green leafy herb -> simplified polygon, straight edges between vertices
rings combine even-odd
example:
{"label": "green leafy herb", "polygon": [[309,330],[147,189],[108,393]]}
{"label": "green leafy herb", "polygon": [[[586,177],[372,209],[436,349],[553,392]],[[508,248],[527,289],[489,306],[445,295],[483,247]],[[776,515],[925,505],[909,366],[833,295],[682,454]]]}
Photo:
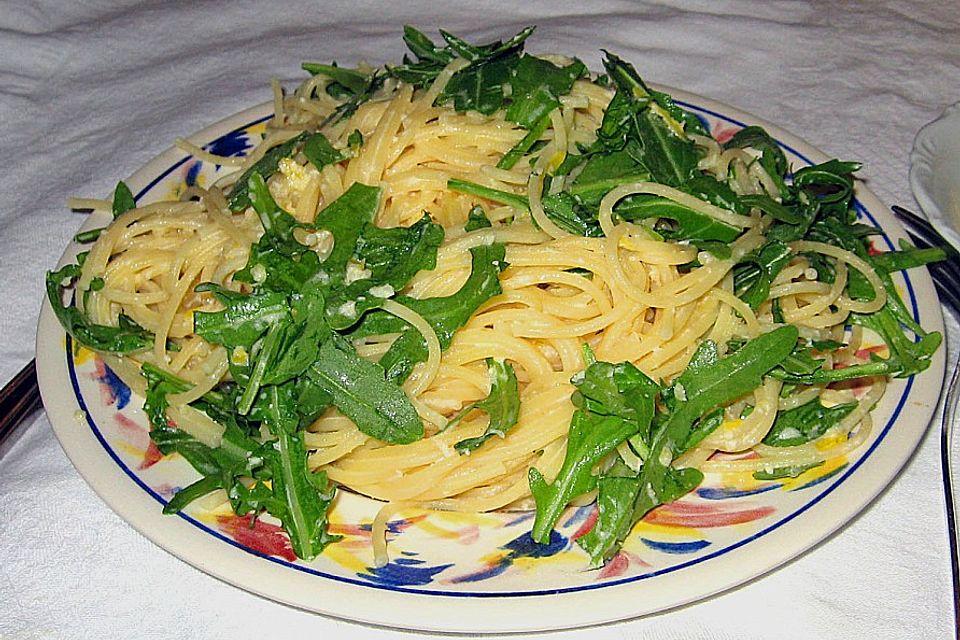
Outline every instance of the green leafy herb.
{"label": "green leafy herb", "polygon": [[793,466],[777,467],[769,471],[763,470],[757,471],[752,474],[755,479],[763,481],[776,480],[786,478],[796,478],[811,469],[822,466],[823,462],[816,462],[804,465],[797,465]]}
{"label": "green leafy herb", "polygon": [[569,93],[575,81],[587,73],[585,65],[577,60],[562,68],[548,61],[525,53],[517,63],[510,81],[511,89],[511,103],[505,114],[506,119],[528,129],[532,129],[547,118],[549,113],[560,106],[559,98]]}
{"label": "green leafy herb", "polygon": [[459,413],[457,418],[451,421],[454,424],[472,410],[477,409],[486,412],[489,417],[489,423],[484,433],[480,436],[463,440],[456,443],[454,448],[461,454],[467,454],[477,449],[493,436],[504,437],[507,431],[515,425],[519,416],[520,402],[518,381],[512,365],[502,360],[488,358],[487,362],[491,383],[491,391],[485,399],[471,404]]}
{"label": "green leafy herb", "polygon": [[547,484],[541,473],[533,466],[529,472],[529,482],[537,507],[535,520],[531,535],[535,541],[545,543],[565,507],[573,498],[595,488],[597,480],[592,469],[612,450],[631,436],[648,431],[655,409],[655,401],[659,386],[630,363],[613,364],[605,362],[592,362],[581,375],[576,376],[573,381],[578,388],[573,400],[578,409],[573,415],[568,435],[567,451],[560,471],[552,484]]}
{"label": "green leafy herb", "polygon": [[853,402],[836,405],[828,408],[822,405],[818,397],[809,402],[796,408],[778,413],[775,422],[763,440],[764,444],[771,446],[783,447],[800,445],[820,437],[831,427],[838,423],[855,409],[858,403]]}
{"label": "green leafy herb", "polygon": [[265,153],[263,157],[246,170],[236,181],[228,199],[228,206],[231,211],[237,212],[245,209],[252,204],[248,192],[250,178],[256,173],[265,180],[272,176],[278,169],[280,160],[290,157],[294,154],[296,148],[307,138],[308,134],[304,132],[279,145],[272,148]]}
{"label": "green leafy herb", "polygon": [[402,444],[416,441],[423,437],[423,425],[416,411],[401,388],[386,380],[383,367],[376,363],[360,358],[350,344],[335,335],[321,347],[317,360],[306,372],[310,379],[331,396],[333,404],[366,434],[385,442]]}
{"label": "green leafy herb", "polygon": [[[447,349],[455,332],[466,323],[480,305],[501,292],[498,273],[506,267],[504,245],[498,244],[477,246],[471,249],[471,274],[460,290],[450,296],[419,299],[400,296],[397,301],[419,313],[434,328],[442,349]],[[427,348],[422,336],[405,322],[390,315],[395,320],[387,320],[387,330],[375,331],[379,333],[402,332],[380,360],[390,380],[401,382],[406,379],[416,363],[426,360]],[[379,321],[375,318],[371,325],[376,326]]]}
{"label": "green leafy herb", "polygon": [[310,136],[306,141],[303,148],[303,152],[306,157],[316,169],[322,170],[325,166],[338,163],[346,158],[342,152],[334,148],[323,134],[317,133]]}
{"label": "green leafy herb", "polygon": [[136,207],[136,201],[129,187],[121,180],[115,187],[112,205],[112,211],[114,220],[122,214]]}
{"label": "green leafy herb", "polygon": [[588,552],[595,563],[608,559],[636,522],[657,505],[674,500],[700,482],[703,474],[697,469],[675,469],[669,465],[696,439],[696,423],[706,414],[760,387],[762,377],[793,351],[799,335],[795,326],[787,325],[753,339],[732,355],[720,359],[714,342],[706,341],[701,344],[683,373],[677,379],[668,398],[668,411],[655,423],[648,454],[636,479],[636,491],[623,486],[625,481],[615,480],[609,490],[614,492],[606,500],[615,502],[632,493],[635,497],[627,516],[621,513],[604,521],[579,540],[579,544]]}
{"label": "green leafy herb", "polygon": [[476,205],[471,210],[468,215],[468,219],[465,225],[464,231],[468,232],[483,228],[488,228],[492,226],[492,222],[488,219],[482,206]]}
{"label": "green leafy herb", "polygon": [[61,325],[68,334],[81,345],[98,351],[116,353],[128,353],[145,350],[153,344],[154,335],[123,314],[119,316],[117,326],[102,325],[90,322],[84,314],[73,304],[65,305],[62,300],[62,289],[80,277],[81,269],[78,264],[69,264],[56,271],[47,272],[46,285],[47,298]]}

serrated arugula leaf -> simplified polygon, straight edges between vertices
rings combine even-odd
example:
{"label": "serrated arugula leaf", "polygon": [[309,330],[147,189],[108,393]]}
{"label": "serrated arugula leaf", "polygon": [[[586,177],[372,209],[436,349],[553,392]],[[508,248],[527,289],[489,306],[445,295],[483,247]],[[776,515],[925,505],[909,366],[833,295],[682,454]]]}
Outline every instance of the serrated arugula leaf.
{"label": "serrated arugula leaf", "polygon": [[367,223],[357,242],[355,254],[371,272],[371,278],[377,282],[390,284],[397,289],[402,287],[421,270],[431,270],[435,268],[437,251],[444,238],[444,231],[442,226],[432,221],[429,215],[424,214],[416,223],[408,227],[383,228]]}
{"label": "serrated arugula leaf", "polygon": [[[706,414],[756,389],[766,374],[793,351],[798,339],[797,327],[787,325],[753,339],[732,355],[720,359],[714,342],[708,340],[701,343],[684,372],[677,378],[667,399],[668,412],[655,425],[649,449],[640,472],[630,517],[619,515],[611,520],[608,526],[593,536],[584,536],[580,543],[596,562],[609,558],[636,523],[653,508],[678,497],[699,483],[703,475],[696,469],[675,469],[670,465],[693,441],[697,422]],[[626,490],[620,486],[617,496]]]}
{"label": "serrated arugula leaf", "polygon": [[360,358],[350,344],[335,334],[332,338],[326,341],[321,348],[317,359],[306,372],[307,376],[319,387],[331,396],[332,402],[342,413],[353,421],[361,431],[384,442],[402,444],[416,441],[423,437],[423,425],[418,414],[402,389],[386,379],[383,366]]}
{"label": "serrated arugula leaf", "polygon": [[303,149],[303,153],[311,164],[318,170],[322,170],[325,166],[338,163],[345,159],[346,155],[332,146],[328,139],[322,133],[315,133],[308,138],[305,143]]}
{"label": "serrated arugula leaf", "polygon": [[512,67],[516,64],[519,58],[514,54],[493,59],[474,62],[453,75],[436,101],[437,106],[452,103],[455,110],[461,112],[472,110],[489,116],[502,107],[504,102],[504,87],[509,81]]}
{"label": "serrated arugula leaf", "polygon": [[[621,463],[599,478],[597,504],[598,514],[596,522],[593,528],[577,540],[578,545],[590,554],[593,566],[599,566],[619,548],[621,531],[626,536],[636,523],[632,510],[639,498],[639,492],[642,485],[639,475]],[[664,504],[677,500],[699,486],[703,479],[703,474],[696,468],[681,468],[667,467],[659,491],[660,498]]]}
{"label": "serrated arugula leaf", "polygon": [[777,184],[781,197],[787,196],[789,192],[785,182],[789,167],[785,154],[776,141],[761,127],[754,125],[750,125],[736,132],[728,141],[723,144],[724,149],[749,147],[761,152],[759,163]]}
{"label": "serrated arugula leaf", "polygon": [[637,423],[642,431],[648,427],[654,415],[655,402],[661,386],[652,380],[634,365],[628,362],[613,364],[601,361],[597,361],[586,368],[582,374],[574,377],[573,382],[577,389],[572,397],[574,406],[594,414],[615,416]]}
{"label": "serrated arugula leaf", "polygon": [[254,344],[272,325],[285,321],[289,318],[289,312],[286,294],[268,291],[262,293],[246,294],[230,291],[216,285],[206,283],[198,286],[197,291],[210,291],[224,306],[223,310],[215,312],[194,312],[194,331],[210,343],[223,345],[231,349],[239,346],[250,352]]}
{"label": "serrated arugula leaf", "polygon": [[272,451],[267,460],[271,468],[272,496],[263,503],[268,512],[280,519],[296,555],[305,560],[313,560],[330,542],[340,539],[328,533],[327,512],[334,496],[334,487],[328,483],[324,473],[312,474],[307,466],[307,455],[300,432],[296,411],[291,402],[292,396],[277,385],[272,385],[265,391],[269,406],[264,422],[276,440]]}
{"label": "serrated arugula leaf", "polygon": [[120,314],[117,327],[92,323],[74,304],[65,305],[62,300],[62,289],[70,286],[80,277],[81,267],[77,264],[68,264],[58,270],[48,272],[45,277],[47,298],[62,327],[80,345],[99,351],[115,353],[130,353],[147,349],[153,344],[154,334],[137,324],[126,315]]}
{"label": "serrated arugula leaf", "polygon": [[324,319],[325,300],[319,289],[309,289],[303,293],[290,297],[290,321],[283,323],[278,345],[272,357],[265,365],[263,384],[272,385],[282,384],[299,376],[317,359],[321,345],[331,336],[331,330]]}
{"label": "serrated arugula leaf", "polygon": [[859,403],[853,402],[840,404],[828,408],[821,403],[819,397],[809,402],[793,409],[779,412],[770,430],[763,440],[764,444],[778,447],[797,446],[821,437],[828,429],[838,423],[856,408]]}
{"label": "serrated arugula leaf", "polygon": [[776,277],[792,258],[794,254],[788,246],[779,240],[768,241],[768,242],[758,249],[744,256],[734,268],[734,290],[737,296],[756,310],[769,296],[771,285]]}
{"label": "serrated arugula leaf", "polygon": [[254,172],[248,179],[247,193],[251,203],[259,218],[264,230],[264,235],[272,247],[281,254],[289,256],[304,252],[305,247],[294,239],[293,230],[301,226],[291,214],[285,211],[276,203],[269,190],[263,177],[258,173]]}
{"label": "serrated arugula leaf", "polygon": [[314,222],[314,228],[328,231],[333,235],[334,243],[333,249],[322,265],[322,272],[326,275],[324,284],[331,289],[344,284],[347,263],[353,255],[360,235],[366,224],[372,222],[379,208],[381,193],[381,188],[368,186],[361,183],[354,183],[339,197],[318,213]]}
{"label": "serrated arugula leaf", "polygon": [[321,129],[338,123],[351,117],[361,105],[369,101],[382,86],[387,76],[386,71],[376,70],[366,77],[366,83],[360,91],[356,92],[351,91],[348,99],[336,107],[332,113],[319,124],[317,128]]}
{"label": "serrated arugula leaf", "polygon": [[656,397],[660,387],[633,365],[627,362],[617,364],[595,361],[572,380],[577,388],[572,400],[578,409],[573,415],[568,435],[568,444],[564,462],[553,483],[548,485],[536,468],[530,468],[528,480],[537,508],[532,534],[534,541],[543,542],[549,540],[550,534],[563,511],[572,499],[594,488],[597,481],[592,469],[613,449],[629,438],[638,434],[647,435],[655,410]]}
{"label": "serrated arugula leaf", "polygon": [[585,65],[577,60],[564,67],[558,66],[547,60],[524,53],[517,63],[510,81],[511,89],[511,103],[505,114],[506,119],[528,129],[532,128],[548,116],[550,112],[560,106],[559,98],[569,93],[577,79],[585,75],[587,71]]}
{"label": "serrated arugula leaf", "polygon": [[550,123],[550,118],[547,116],[543,116],[529,127],[529,130],[522,139],[515,144],[498,162],[496,167],[507,170],[511,169],[522,156],[530,151],[543,135]]}
{"label": "serrated arugula leaf", "polygon": [[654,218],[660,220],[672,220],[673,226],[658,225],[655,230],[665,238],[695,242],[713,242],[730,243],[740,235],[740,229],[669,199],[649,194],[635,194],[621,200],[615,208],[616,215],[625,220],[632,221]]}
{"label": "serrated arugula leaf", "polygon": [[493,436],[505,437],[506,432],[516,424],[520,410],[520,401],[518,381],[513,367],[507,361],[488,358],[487,362],[489,375],[491,380],[491,391],[485,399],[471,404],[459,413],[458,417],[450,422],[454,423],[471,411],[476,409],[486,412],[489,418],[489,423],[484,433],[480,436],[463,440],[456,443],[454,448],[461,454],[467,454],[477,449]]}
{"label": "serrated arugula leaf", "polygon": [[113,194],[112,209],[113,218],[115,219],[124,213],[136,207],[136,201],[130,189],[123,181],[119,181],[117,184]]}
{"label": "serrated arugula leaf", "polygon": [[[471,249],[471,274],[460,290],[450,296],[420,299],[401,296],[395,300],[420,314],[435,330],[442,349],[447,349],[455,332],[467,322],[479,306],[502,291],[499,282],[499,272],[506,267],[504,246],[499,244],[477,246]],[[382,311],[378,311],[368,315],[359,328],[359,335],[367,335],[402,332],[379,362],[386,369],[388,379],[399,383],[407,378],[415,365],[427,359],[427,347],[421,335],[404,321]]]}
{"label": "serrated arugula leaf", "polygon": [[246,170],[235,183],[229,195],[228,206],[231,211],[237,212],[242,211],[251,205],[248,189],[250,177],[257,173],[265,180],[270,178],[278,169],[280,160],[284,158],[292,157],[299,145],[310,135],[304,132],[279,145],[272,148],[265,153],[263,157]]}
{"label": "serrated arugula leaf", "polygon": [[331,290],[327,311],[328,321],[336,330],[342,330],[354,325],[363,314],[372,309],[378,308],[386,298],[390,298],[421,270],[430,270],[435,267],[437,250],[444,238],[443,228],[425,215],[411,227],[380,228],[368,222],[357,239],[354,257],[363,265],[365,277]]}
{"label": "serrated arugula leaf", "polygon": [[563,511],[572,499],[593,489],[596,485],[596,477],[592,475],[592,469],[611,451],[636,432],[639,427],[636,423],[614,416],[604,416],[579,410],[574,413],[568,434],[566,455],[554,483],[548,484],[539,470],[532,466],[528,473],[530,489],[538,507],[531,535],[534,541],[543,544],[549,542],[551,532]]}
{"label": "serrated arugula leaf", "polygon": [[369,81],[369,74],[363,73],[358,70],[340,67],[335,64],[328,64],[305,62],[300,67],[312,75],[322,75],[330,78],[333,82],[343,88],[339,97],[354,96],[363,92]]}
{"label": "serrated arugula leaf", "polygon": [[[244,268],[233,275],[234,281],[257,285],[260,291],[272,291],[290,294],[300,291],[309,284],[318,284],[321,263],[316,252],[305,249],[292,255],[285,255],[276,249],[268,236],[263,236],[258,242],[251,245],[248,261]],[[254,278],[254,272],[262,277],[258,280]]]}
{"label": "serrated arugula leaf", "polygon": [[614,188],[622,184],[649,180],[651,176],[648,170],[625,150],[620,150],[607,153],[599,153],[591,154],[580,172],[570,184],[569,193],[575,196],[586,205],[598,206],[604,195]]}

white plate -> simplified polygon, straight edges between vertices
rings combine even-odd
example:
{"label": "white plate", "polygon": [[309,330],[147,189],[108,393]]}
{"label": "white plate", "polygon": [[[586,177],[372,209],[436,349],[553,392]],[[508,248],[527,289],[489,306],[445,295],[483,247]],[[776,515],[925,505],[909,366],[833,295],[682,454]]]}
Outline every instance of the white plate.
{"label": "white plate", "polygon": [[916,136],[910,159],[910,182],[912,191],[923,212],[942,231],[946,229],[955,246],[960,244],[960,102],[945,109],[939,118],[923,127]]}
{"label": "white plate", "polygon": [[[602,570],[587,570],[586,556],[570,540],[590,514],[590,506],[567,511],[550,546],[532,545],[528,535],[532,515],[511,513],[465,515],[409,513],[391,525],[391,563],[384,569],[372,569],[369,526],[378,504],[343,491],[332,516],[332,530],[345,536],[311,564],[294,561],[284,538],[265,524],[252,531],[234,520],[214,518],[195,508],[175,517],[160,514],[173,489],[196,477],[182,459],[157,460],[148,445],[147,424],[137,399],[87,350],[74,353],[48,304],[44,306],[38,330],[37,363],[44,403],[61,445],[85,479],[120,516],[161,547],[204,571],[247,590],[306,609],[338,617],[400,628],[474,633],[558,629],[636,617],[701,599],[756,577],[784,563],[816,544],[856,515],[894,478],[921,438],[937,403],[944,370],[943,350],[919,379],[893,381],[877,410],[870,440],[849,458],[808,472],[796,480],[734,485],[728,479],[710,478],[695,494],[656,511],[636,528],[619,557]],[[748,123],[763,125],[781,144],[795,167],[826,160],[824,155],[779,128],[709,100],[668,89],[682,105],[701,115],[721,140]],[[141,204],[172,195],[190,178],[209,182],[218,170],[170,148],[127,181]],[[218,152],[239,151],[262,126],[270,110],[267,104],[231,117],[190,138],[195,144],[214,144]],[[917,270],[900,280],[908,308],[926,329],[943,331],[940,306],[926,270]],[[904,233],[879,200],[861,187],[857,206],[863,218],[887,231],[875,241],[888,250]],[[80,247],[71,244],[61,262],[72,261]],[[85,227],[102,226],[106,220],[90,220]]]}

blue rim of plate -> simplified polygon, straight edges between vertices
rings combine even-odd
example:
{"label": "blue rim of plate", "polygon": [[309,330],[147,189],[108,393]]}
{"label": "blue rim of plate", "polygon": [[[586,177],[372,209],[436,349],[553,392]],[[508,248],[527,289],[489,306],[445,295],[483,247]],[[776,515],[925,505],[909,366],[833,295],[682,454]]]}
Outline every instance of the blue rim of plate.
{"label": "blue rim of plate", "polygon": [[[834,480],[831,484],[802,506],[761,530],[745,538],[692,560],[635,576],[594,584],[538,590],[492,592],[478,591],[445,591],[381,584],[332,574],[266,554],[245,546],[183,512],[178,513],[179,518],[207,534],[246,553],[283,567],[335,581],[373,589],[412,594],[456,598],[509,598],[551,595],[591,591],[633,583],[685,569],[727,554],[777,530],[807,511],[828,496],[859,468],[884,440],[901,413],[913,387],[914,377],[909,377],[906,382],[896,405],[882,430],[874,440],[843,473],[826,477],[824,481]],[[123,461],[110,445],[91,415],[80,389],[72,354],[74,341],[67,334],[64,350],[67,367],[74,395],[89,427],[107,454],[130,479],[160,505],[166,505],[167,501],[143,481]],[[748,126],[745,122],[719,112],[684,101],[675,100],[676,104],[740,127]],[[160,173],[134,196],[137,201],[193,157],[185,156]],[[918,320],[919,310],[913,285],[907,273],[901,271],[914,320]],[[269,120],[272,116],[268,115],[255,119],[220,136],[216,140],[232,135]],[[859,200],[854,199],[854,209],[883,231],[878,221]],[[774,138],[779,146],[809,165],[814,164],[806,155],[778,139]],[[896,248],[884,231],[878,236],[883,238],[888,250]]]}

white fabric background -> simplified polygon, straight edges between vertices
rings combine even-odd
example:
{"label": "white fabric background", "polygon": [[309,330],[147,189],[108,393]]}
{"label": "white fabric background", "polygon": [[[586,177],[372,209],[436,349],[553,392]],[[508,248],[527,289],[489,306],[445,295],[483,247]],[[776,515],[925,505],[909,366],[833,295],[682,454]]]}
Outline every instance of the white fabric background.
{"label": "white fabric background", "polygon": [[[106,196],[113,186],[179,137],[269,98],[269,80],[276,75],[292,86],[302,60],[391,62],[401,55],[400,25],[408,21],[431,33],[440,26],[474,40],[509,36],[526,24],[539,24],[530,50],[575,53],[596,69],[603,46],[634,62],[646,79],[708,96],[777,123],[833,156],[864,161],[863,178],[885,203],[915,206],[907,183],[908,157],[915,131],[960,97],[960,4],[936,0],[719,2],[451,2],[163,2],[0,1],[0,382],[6,382],[31,357],[44,276],[83,219],[63,205],[67,195]],[[162,551],[123,522],[92,493],[67,460],[41,413],[0,454],[0,638],[138,638],[307,637],[402,638],[409,634],[338,621],[282,606],[223,584]],[[819,547],[765,577],[729,593],[672,612],[580,632],[596,638],[704,639],[817,638],[952,638],[948,562],[935,430],[931,432],[895,483],[859,517]],[[542,636],[568,639],[576,631]]]}

